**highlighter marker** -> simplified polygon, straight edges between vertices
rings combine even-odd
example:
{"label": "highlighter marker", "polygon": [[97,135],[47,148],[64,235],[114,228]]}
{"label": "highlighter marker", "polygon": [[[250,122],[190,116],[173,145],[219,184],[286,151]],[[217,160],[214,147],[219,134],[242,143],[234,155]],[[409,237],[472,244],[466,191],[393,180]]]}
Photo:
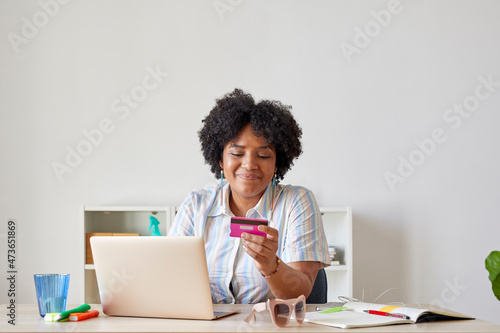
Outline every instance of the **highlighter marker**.
{"label": "highlighter marker", "polygon": [[74,313],[70,314],[69,319],[69,321],[80,321],[95,317],[96,317],[99,315],[99,311],[97,310],[90,310],[85,312],[79,313]]}
{"label": "highlighter marker", "polygon": [[68,318],[71,313],[84,312],[90,309],[90,305],[86,304],[84,304],[76,308],[62,312],[53,317],[53,321],[60,321],[63,319]]}
{"label": "highlighter marker", "polygon": [[[54,321],[53,318],[60,313],[48,313],[44,316],[44,320],[47,322],[52,322]],[[68,321],[68,319],[59,320],[62,322],[63,321]]]}

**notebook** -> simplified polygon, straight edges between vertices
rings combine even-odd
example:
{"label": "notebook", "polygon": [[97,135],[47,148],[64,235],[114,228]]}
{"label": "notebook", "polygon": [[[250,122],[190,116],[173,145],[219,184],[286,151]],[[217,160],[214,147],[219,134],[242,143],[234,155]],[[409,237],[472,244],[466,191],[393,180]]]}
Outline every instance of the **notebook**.
{"label": "notebook", "polygon": [[[447,320],[474,319],[474,318],[461,314],[441,309],[426,309],[392,305],[357,302],[348,302],[340,308],[335,308],[330,310],[315,312],[307,312],[305,320],[306,322],[340,328],[353,328],[379,326],[398,324],[409,324]],[[367,313],[364,311],[374,311],[379,312],[400,315],[407,318],[401,318]],[[344,309],[340,311],[334,311],[337,309]]]}
{"label": "notebook", "polygon": [[211,296],[210,286],[203,239],[199,237],[131,236],[101,236],[90,238],[99,292],[103,311],[106,315],[119,316],[212,320],[239,312],[214,313]]}

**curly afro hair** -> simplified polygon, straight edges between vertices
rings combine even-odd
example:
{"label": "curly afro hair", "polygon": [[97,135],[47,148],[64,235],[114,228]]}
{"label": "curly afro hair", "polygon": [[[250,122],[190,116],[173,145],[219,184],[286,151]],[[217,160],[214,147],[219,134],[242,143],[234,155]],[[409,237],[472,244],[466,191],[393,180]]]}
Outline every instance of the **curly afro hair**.
{"label": "curly afro hair", "polygon": [[276,180],[280,181],[293,164],[293,160],[302,154],[301,141],[302,131],[290,112],[291,106],[284,105],[278,101],[261,100],[257,105],[252,96],[239,89],[236,89],[217,100],[215,105],[207,117],[202,121],[204,125],[198,133],[205,162],[209,165],[216,178],[220,179],[221,168],[219,163],[222,159],[224,147],[230,142],[236,139],[243,128],[250,123],[255,136],[263,136],[267,142],[273,146],[276,152]]}

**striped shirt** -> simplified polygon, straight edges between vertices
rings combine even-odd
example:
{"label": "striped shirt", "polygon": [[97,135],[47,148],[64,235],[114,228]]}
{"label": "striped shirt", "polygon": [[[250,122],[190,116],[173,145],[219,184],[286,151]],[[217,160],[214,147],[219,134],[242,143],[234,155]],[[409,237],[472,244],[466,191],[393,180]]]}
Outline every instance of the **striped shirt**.
{"label": "striped shirt", "polygon": [[[229,208],[228,195],[231,191],[227,182],[220,191],[221,187],[209,187],[190,193],[180,207],[169,232],[169,236],[201,236],[204,240],[213,303],[225,304],[232,303],[252,304],[265,301],[274,297],[264,278],[255,266],[252,258],[244,251],[240,238],[230,237],[230,217],[234,216]],[[274,210],[270,211],[272,186],[270,184],[256,206],[248,211],[246,217],[269,220],[269,226],[278,230],[280,236],[277,254],[284,263],[303,261],[318,261],[327,267],[330,263],[327,244],[320,212],[313,193],[304,187],[285,185],[277,185],[275,197]],[[220,196],[224,193],[223,206]]]}

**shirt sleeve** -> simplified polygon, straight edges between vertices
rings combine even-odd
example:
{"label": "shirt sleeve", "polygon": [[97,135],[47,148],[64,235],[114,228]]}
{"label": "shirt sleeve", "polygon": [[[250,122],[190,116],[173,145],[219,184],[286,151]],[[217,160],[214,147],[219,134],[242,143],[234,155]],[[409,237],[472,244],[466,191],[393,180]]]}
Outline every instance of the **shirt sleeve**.
{"label": "shirt sleeve", "polygon": [[317,261],[322,263],[323,267],[330,266],[330,258],[328,252],[328,246],[323,226],[320,210],[313,193],[308,189],[301,187],[295,187],[294,194],[289,209],[287,221],[285,240],[281,255],[284,262],[311,261]]}
{"label": "shirt sleeve", "polygon": [[185,200],[184,200],[175,216],[174,220],[170,229],[167,236],[190,236],[194,235],[194,214],[197,208],[197,196],[195,192],[189,194]]}

